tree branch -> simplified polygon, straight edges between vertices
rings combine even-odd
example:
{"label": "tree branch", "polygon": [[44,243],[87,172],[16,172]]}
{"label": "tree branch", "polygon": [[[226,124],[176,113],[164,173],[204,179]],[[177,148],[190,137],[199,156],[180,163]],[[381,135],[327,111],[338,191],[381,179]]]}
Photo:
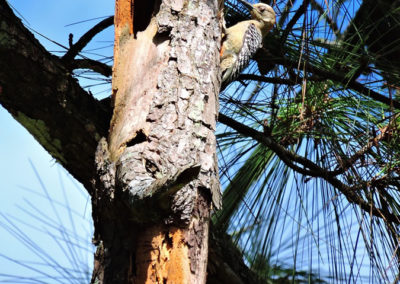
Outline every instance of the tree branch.
{"label": "tree branch", "polygon": [[301,16],[305,13],[310,0],[303,0],[303,2],[287,25],[282,35],[281,40],[282,43],[285,43],[290,32]]}
{"label": "tree branch", "polygon": [[[224,124],[235,130],[243,136],[250,137],[274,151],[279,158],[290,168],[302,174],[322,178],[341,192],[347,199],[350,203],[357,204],[365,211],[377,217],[382,218],[386,221],[392,222],[400,225],[400,216],[386,212],[363,200],[356,192],[363,188],[367,187],[369,183],[361,183],[356,186],[350,187],[341,182],[340,180],[332,176],[330,173],[313,162],[307,159],[289,151],[264,134],[232,119],[219,112],[219,122]],[[294,162],[301,164],[305,167],[302,168],[294,164]]]}
{"label": "tree branch", "polygon": [[80,87],[76,79],[71,76],[59,58],[47,52],[14,14],[4,0],[0,0],[0,52],[0,104],[10,112],[16,120],[22,124],[49,153],[73,175],[90,193],[92,189],[91,181],[95,172],[94,165],[94,155],[98,140],[103,136],[107,136],[111,112]]}
{"label": "tree branch", "polygon": [[324,17],[326,21],[337,38],[339,38],[341,35],[338,27],[336,23],[333,19],[329,17],[323,7],[316,1],[315,0],[311,0],[311,7],[316,10],[317,10],[320,16],[320,17]]}
{"label": "tree branch", "polygon": [[110,77],[112,74],[112,67],[108,65],[98,61],[90,59],[75,59],[74,61],[73,59],[71,66],[73,70],[78,69],[89,69],[98,73],[106,77]]}
{"label": "tree branch", "polygon": [[400,102],[396,101],[381,94],[366,87],[362,84],[354,80],[350,80],[344,76],[335,72],[332,72],[320,69],[306,63],[306,69],[311,72],[332,80],[344,84],[348,88],[350,88],[360,93],[377,101],[384,103],[390,107],[392,106],[400,110]]}
{"label": "tree branch", "polygon": [[263,82],[275,84],[294,85],[300,84],[301,82],[301,80],[298,81],[300,82],[295,82],[294,80],[288,79],[279,78],[275,78],[264,76],[257,75],[253,74],[240,74],[236,80],[240,81],[245,80],[250,80]]}
{"label": "tree branch", "polygon": [[207,284],[217,284],[226,283],[243,284],[247,283],[256,284],[260,284],[265,283],[250,269],[241,260],[243,259],[243,255],[240,251],[237,246],[235,246],[230,236],[224,232],[217,230],[216,226],[210,226],[211,232],[209,238],[209,258],[207,270]]}
{"label": "tree branch", "polygon": [[388,137],[388,133],[391,129],[396,120],[399,116],[397,113],[389,122],[387,126],[382,129],[380,134],[372,138],[368,141],[366,145],[365,145],[353,155],[351,157],[347,158],[341,158],[341,160],[339,160],[340,167],[336,170],[335,170],[329,173],[332,175],[338,175],[343,173],[349,168],[359,159],[364,155],[375,145],[380,141],[387,138]]}
{"label": "tree branch", "polygon": [[[329,79],[338,83],[344,84],[348,88],[352,89],[362,94],[375,100],[385,104],[390,107],[393,107],[400,110],[400,102],[387,97],[373,90],[366,87],[362,84],[354,80],[350,80],[343,75],[333,72],[321,69],[314,66],[306,62],[302,62],[301,64],[306,64],[306,70],[317,75],[321,78]],[[277,79],[273,79],[268,77],[250,74],[241,74],[239,78],[243,80],[253,80],[265,82],[286,84],[287,85],[294,85],[293,80]],[[276,64],[279,64],[288,68],[293,68],[299,64],[287,59],[280,58],[282,59],[274,60]]]}
{"label": "tree branch", "polygon": [[[304,79],[304,78],[300,77],[297,77],[297,80],[280,78],[263,76],[252,74],[240,74],[237,79],[238,81],[245,80],[250,80],[263,82],[275,84],[281,84],[290,86],[293,85],[300,85]],[[325,78],[313,77],[308,77],[307,80],[310,81],[319,81],[326,80]]]}
{"label": "tree branch", "polygon": [[62,58],[63,61],[67,64],[71,64],[73,59],[77,56],[79,52],[81,52],[84,47],[92,40],[92,38],[100,32],[114,24],[113,23],[114,21],[114,16],[110,16],[97,24],[88,31],[74,44],[71,47],[67,52]]}

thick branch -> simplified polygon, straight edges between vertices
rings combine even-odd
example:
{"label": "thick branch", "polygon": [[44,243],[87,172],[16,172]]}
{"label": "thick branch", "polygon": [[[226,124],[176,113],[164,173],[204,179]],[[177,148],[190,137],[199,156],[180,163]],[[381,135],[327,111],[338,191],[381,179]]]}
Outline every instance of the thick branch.
{"label": "thick branch", "polygon": [[256,284],[266,283],[258,278],[256,274],[251,270],[242,262],[243,256],[238,247],[234,245],[230,236],[223,232],[216,230],[215,227],[211,226],[211,231],[209,239],[209,260],[207,270],[207,284],[222,284],[220,283],[241,284],[247,283]]}
{"label": "thick branch", "polygon": [[109,112],[97,101],[83,90],[65,68],[61,60],[47,52],[14,14],[4,0],[0,0],[0,104],[10,112],[16,120],[20,122],[53,157],[60,163],[80,182],[91,192],[91,182],[94,172],[94,155],[98,139],[107,134],[110,116]]}

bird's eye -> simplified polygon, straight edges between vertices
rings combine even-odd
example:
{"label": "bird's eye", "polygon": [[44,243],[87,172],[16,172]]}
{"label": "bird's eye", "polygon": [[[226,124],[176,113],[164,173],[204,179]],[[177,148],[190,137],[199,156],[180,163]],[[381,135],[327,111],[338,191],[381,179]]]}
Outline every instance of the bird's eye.
{"label": "bird's eye", "polygon": [[259,10],[261,13],[265,11],[265,7],[259,7]]}

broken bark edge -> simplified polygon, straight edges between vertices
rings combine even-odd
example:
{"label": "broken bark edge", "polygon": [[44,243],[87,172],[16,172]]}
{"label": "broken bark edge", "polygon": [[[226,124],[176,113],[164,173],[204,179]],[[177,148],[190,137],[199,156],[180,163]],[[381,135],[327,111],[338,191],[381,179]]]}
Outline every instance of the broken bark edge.
{"label": "broken bark edge", "polygon": [[[104,190],[103,195],[107,195],[111,199],[116,199],[116,201],[124,203],[131,213],[131,221],[138,224],[154,223],[165,219],[165,216],[170,216],[170,211],[172,199],[176,192],[197,178],[201,169],[201,165],[189,165],[179,169],[176,173],[168,175],[162,178],[156,179],[151,183],[145,191],[140,191],[128,184],[120,184],[116,182],[115,175],[117,168],[116,163],[112,162],[110,158],[110,154],[108,150],[108,144],[105,138],[101,138],[96,153],[96,158],[97,170]],[[149,213],[148,208],[153,208]]]}
{"label": "broken bark edge", "polygon": [[[158,222],[171,214],[171,204],[174,194],[199,176],[201,165],[189,165],[186,167],[181,169],[173,175],[169,175],[163,178],[155,180],[147,189],[144,194],[139,195],[135,193],[135,188],[123,188],[122,191],[130,196],[125,200],[129,200],[127,205],[132,211],[133,220],[137,223],[149,223]],[[148,208],[152,208],[151,212],[149,212]]]}

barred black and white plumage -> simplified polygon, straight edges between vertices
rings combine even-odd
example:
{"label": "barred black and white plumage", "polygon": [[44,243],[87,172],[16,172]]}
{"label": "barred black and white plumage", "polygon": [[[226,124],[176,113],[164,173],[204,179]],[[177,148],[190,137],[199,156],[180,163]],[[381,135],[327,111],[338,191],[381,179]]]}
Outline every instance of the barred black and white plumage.
{"label": "barred black and white plumage", "polygon": [[275,14],[273,10],[269,5],[261,3],[252,5],[242,0],[238,0],[242,2],[247,8],[251,9],[252,20],[242,21],[231,27],[226,29],[221,50],[222,89],[237,78],[242,70],[248,65],[250,60],[261,46],[263,39],[275,23]]}
{"label": "barred black and white plumage", "polygon": [[230,59],[233,62],[229,62],[230,68],[223,68],[226,66],[222,66],[222,80],[224,85],[226,85],[232,81],[239,76],[239,75],[248,64],[250,60],[262,45],[262,35],[257,29],[254,24],[250,23],[244,34],[243,42],[239,51],[237,54],[230,54]]}

